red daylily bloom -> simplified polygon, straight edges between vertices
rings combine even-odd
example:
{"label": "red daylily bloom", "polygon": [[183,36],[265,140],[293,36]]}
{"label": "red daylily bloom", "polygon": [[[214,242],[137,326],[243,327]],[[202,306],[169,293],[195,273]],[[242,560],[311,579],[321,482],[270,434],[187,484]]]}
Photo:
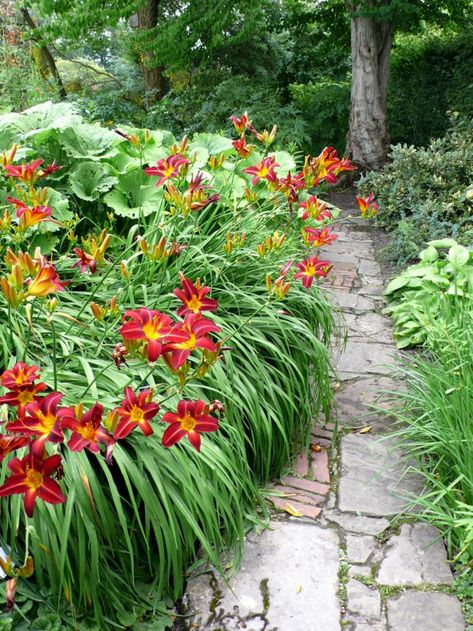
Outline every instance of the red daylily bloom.
{"label": "red daylily bloom", "polygon": [[207,197],[200,199],[196,199],[190,203],[190,211],[196,211],[201,210],[211,204],[216,202],[220,200],[220,194],[214,194]]}
{"label": "red daylily bloom", "polygon": [[310,288],[315,277],[325,277],[333,266],[331,265],[329,261],[324,261],[315,256],[313,256],[304,261],[301,262],[296,265],[299,271],[294,276],[295,279],[301,279],[303,286],[307,288]]}
{"label": "red daylily bloom", "polygon": [[14,436],[4,435],[0,434],[0,464],[7,455],[17,449],[25,446],[28,442],[28,438],[24,436]]}
{"label": "red daylily bloom", "polygon": [[305,209],[301,217],[302,220],[306,220],[310,218],[317,221],[322,221],[325,219],[332,219],[332,214],[326,205],[321,201],[314,195],[311,195],[307,200],[299,205],[299,209]]}
{"label": "red daylily bloom", "polygon": [[274,168],[279,167],[279,164],[275,162],[275,156],[269,156],[264,158],[258,163],[254,166],[243,169],[243,172],[247,173],[254,176],[250,183],[255,186],[261,179],[265,179],[269,182],[273,182],[277,181],[277,175]]}
{"label": "red daylily bloom", "polygon": [[103,406],[96,402],[85,414],[78,414],[79,418],[74,414],[74,410],[70,409],[71,415],[64,415],[62,423],[63,427],[72,430],[72,435],[68,443],[68,448],[72,451],[80,451],[87,449],[94,453],[100,453],[100,448],[99,444],[102,443],[108,446],[114,443],[114,439],[108,431],[103,427],[101,423],[103,411]]}
{"label": "red daylily bloom", "polygon": [[361,216],[364,218],[370,218],[374,216],[378,213],[379,209],[379,205],[374,201],[374,194],[372,191],[366,198],[358,197],[357,195],[356,200],[360,209]]}
{"label": "red daylily bloom", "polygon": [[31,296],[38,297],[42,297],[57,291],[63,291],[66,284],[60,282],[54,265],[50,264],[43,264],[39,270],[36,277],[32,280],[28,281],[28,292]]}
{"label": "red daylily bloom", "polygon": [[338,238],[338,235],[331,233],[328,228],[318,229],[310,227],[306,227],[304,230],[304,240],[315,247],[321,247],[330,244]]}
{"label": "red daylily bloom", "polygon": [[170,317],[156,310],[152,310],[145,308],[140,308],[136,310],[129,310],[125,312],[124,317],[130,319],[120,327],[120,333],[124,340],[144,340],[147,344],[147,354],[149,361],[155,362],[162,353],[162,345],[163,343],[172,341],[170,335],[174,323]]}
{"label": "red daylily bloom", "polygon": [[299,191],[305,187],[305,183],[304,178],[302,172],[294,176],[288,171],[287,176],[279,179],[279,184],[280,190],[282,190],[287,197],[290,202],[294,202],[297,201]]}
{"label": "red daylily bloom", "polygon": [[93,275],[96,271],[97,267],[97,262],[92,255],[88,254],[83,250],[79,248],[74,248],[74,252],[79,259],[78,261],[74,263],[72,267],[80,267],[80,270],[83,274],[88,268]]}
{"label": "red daylily bloom", "polygon": [[56,172],[62,168],[62,166],[57,165],[56,160],[54,160],[52,164],[49,165],[42,170],[42,176],[44,177],[53,173]]}
{"label": "red daylily bloom", "polygon": [[186,315],[190,313],[198,314],[204,311],[216,311],[219,303],[215,300],[205,296],[211,291],[209,287],[202,286],[198,278],[194,284],[181,273],[179,273],[181,284],[183,289],[175,288],[174,293],[183,304],[177,311],[177,315],[182,316]]}
{"label": "red daylily bloom", "polygon": [[118,410],[119,420],[114,433],[115,439],[122,439],[129,435],[134,428],[139,426],[144,435],[148,436],[153,433],[153,429],[150,424],[149,421],[156,416],[159,410],[159,405],[152,401],[152,394],[151,390],[146,390],[139,392],[138,397],[131,388],[127,387],[124,389],[125,395],[125,399],[121,402],[121,406]]}
{"label": "red daylily bloom", "polygon": [[177,406],[177,413],[168,412],[163,415],[163,421],[170,424],[163,434],[162,443],[165,447],[171,447],[183,437],[187,435],[192,446],[198,451],[200,451],[201,441],[200,433],[207,432],[213,432],[218,430],[218,420],[208,414],[208,407],[203,400],[192,401],[186,400],[180,400]]}
{"label": "red daylily bloom", "polygon": [[39,159],[27,164],[15,165],[5,165],[4,169],[9,177],[17,178],[23,182],[27,184],[32,184],[41,176],[41,172],[37,168],[42,164],[43,160]]}
{"label": "red daylily bloom", "polygon": [[175,370],[179,369],[187,360],[192,351],[201,348],[213,352],[217,352],[217,346],[207,335],[212,332],[219,332],[221,329],[212,321],[201,317],[199,313],[191,313],[186,316],[184,322],[173,329],[173,335],[174,341],[163,348],[163,352],[171,351],[170,363],[171,367]]}
{"label": "red daylily bloom", "polygon": [[240,117],[233,115],[228,118],[233,124],[237,132],[241,135],[248,129],[249,131],[254,132],[254,128],[248,118],[247,111]]}
{"label": "red daylily bloom", "polygon": [[235,149],[240,157],[244,159],[248,158],[252,153],[254,149],[254,145],[247,144],[244,136],[237,140],[232,141],[232,144]]}
{"label": "red daylily bloom", "polygon": [[19,413],[22,413],[23,407],[34,401],[38,393],[44,391],[48,386],[42,382],[35,384],[35,380],[39,378],[37,372],[40,368],[36,365],[28,366],[23,362],[18,362],[10,369],[5,371],[0,378],[3,386],[11,391],[0,397],[0,404],[5,404],[19,407]]}
{"label": "red daylily bloom", "polygon": [[58,392],[53,392],[42,398],[37,399],[27,405],[25,411],[25,415],[13,421],[7,423],[6,428],[8,431],[25,435],[37,437],[32,444],[31,450],[36,457],[43,452],[44,445],[47,441],[55,443],[63,442],[64,438],[62,428],[62,419],[66,416],[70,415],[71,411],[67,408],[62,408],[58,410],[58,406],[64,395]]}
{"label": "red daylily bloom", "polygon": [[0,488],[0,498],[14,494],[24,494],[24,505],[27,516],[32,518],[36,497],[48,503],[57,504],[65,502],[65,498],[58,483],[52,479],[52,475],[61,467],[61,455],[55,455],[45,458],[42,454],[40,458],[31,452],[21,459],[15,457],[7,464],[12,474]]}
{"label": "red daylily bloom", "polygon": [[158,187],[160,186],[170,179],[178,176],[182,168],[189,164],[189,160],[180,154],[178,153],[167,158],[159,160],[156,166],[143,169],[147,175],[152,175],[160,177],[156,185]]}
{"label": "red daylily bloom", "polygon": [[37,206],[30,208],[26,206],[22,206],[17,209],[16,215],[19,220],[19,225],[21,229],[25,230],[30,227],[44,221],[55,221],[51,219],[52,212],[52,208],[45,206]]}

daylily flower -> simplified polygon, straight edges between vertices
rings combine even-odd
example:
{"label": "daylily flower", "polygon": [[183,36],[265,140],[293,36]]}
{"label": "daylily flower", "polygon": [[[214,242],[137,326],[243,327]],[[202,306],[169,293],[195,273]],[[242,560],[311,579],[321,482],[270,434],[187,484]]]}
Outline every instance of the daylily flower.
{"label": "daylily flower", "polygon": [[305,183],[304,178],[302,172],[294,176],[288,171],[287,176],[279,179],[279,188],[286,196],[291,203],[297,201],[299,191],[305,187]]}
{"label": "daylily flower", "polygon": [[192,351],[200,348],[213,352],[217,352],[217,345],[207,335],[212,332],[219,332],[221,329],[212,321],[201,317],[199,313],[191,313],[186,316],[184,322],[175,326],[173,330],[173,337],[174,341],[170,344],[164,346],[163,352],[171,351],[170,364],[174,370],[178,370],[187,360]]}
{"label": "daylily flower", "polygon": [[218,430],[218,420],[208,414],[208,408],[203,400],[194,401],[180,400],[177,406],[177,413],[168,412],[163,415],[163,421],[170,424],[163,434],[162,443],[165,447],[170,447],[187,435],[192,446],[198,451],[200,451],[201,443],[201,438],[200,433],[207,432],[213,432]]}
{"label": "daylily flower", "polygon": [[24,505],[27,516],[32,517],[34,512],[35,500],[38,498],[48,503],[57,504],[65,502],[65,498],[58,483],[52,479],[52,475],[61,467],[61,455],[54,455],[46,458],[35,456],[32,452],[21,459],[15,457],[7,464],[12,474],[0,488],[0,497],[16,494],[24,494]]}
{"label": "daylily flower", "polygon": [[149,361],[153,362],[157,360],[162,353],[162,343],[173,341],[170,336],[173,325],[172,319],[168,316],[156,310],[152,310],[145,308],[140,308],[135,310],[129,310],[125,312],[124,317],[129,319],[120,327],[120,333],[125,341],[130,340],[142,340],[146,342],[147,346],[147,356]]}
{"label": "daylily flower", "polygon": [[64,395],[58,392],[52,392],[44,397],[37,399],[26,405],[25,414],[16,420],[7,423],[6,428],[8,431],[25,435],[36,437],[31,446],[31,450],[36,456],[43,452],[44,444],[47,442],[58,443],[63,442],[64,438],[62,428],[62,421],[64,417],[70,415],[70,409],[66,408],[57,408]]}
{"label": "daylily flower", "polygon": [[306,227],[303,231],[303,237],[306,244],[310,244],[315,247],[321,247],[330,244],[338,238],[338,235],[331,233],[328,228],[318,229],[310,227]]}
{"label": "daylily flower", "polygon": [[318,221],[322,221],[325,219],[332,219],[332,214],[326,205],[314,195],[311,195],[306,201],[299,204],[299,208],[305,210],[301,216],[301,220],[306,220],[309,218]]}
{"label": "daylily flower", "polygon": [[6,435],[0,434],[0,464],[7,455],[15,450],[25,446],[28,442],[28,438],[25,436],[16,436]]}
{"label": "daylily flower", "polygon": [[254,130],[250,120],[249,122],[247,111],[240,117],[233,115],[228,118],[233,124],[237,132],[242,135],[247,128],[250,132]]}
{"label": "daylily flower", "polygon": [[377,214],[379,210],[379,206],[374,200],[374,193],[372,192],[365,198],[356,196],[356,200],[358,204],[362,218],[369,218],[373,217]]}
{"label": "daylily flower", "polygon": [[58,165],[57,164],[55,159],[52,164],[49,165],[42,170],[42,177],[46,177],[46,176],[58,171],[63,167]]}
{"label": "daylily flower", "polygon": [[114,443],[114,439],[111,435],[101,424],[103,411],[103,407],[100,403],[96,403],[86,412],[82,414],[82,405],[77,406],[76,410],[70,409],[70,415],[65,414],[62,422],[63,428],[72,430],[72,435],[67,445],[71,451],[80,451],[87,449],[94,453],[100,453],[100,442],[108,446]]}
{"label": "daylily flower", "polygon": [[39,377],[38,373],[40,370],[39,366],[35,365],[28,366],[23,362],[18,362],[10,369],[5,370],[2,374],[0,378],[2,385],[6,388],[13,390],[26,385],[32,385]]}
{"label": "daylily flower", "polygon": [[50,221],[57,223],[51,218],[52,212],[52,208],[45,206],[37,206],[30,208],[26,206],[22,206],[17,209],[16,215],[19,220],[19,226],[21,230],[25,230],[30,227],[44,221]]}
{"label": "daylily flower", "polygon": [[178,176],[182,169],[189,164],[189,160],[180,154],[176,154],[164,159],[158,161],[156,166],[143,169],[147,175],[152,175],[157,176],[160,178],[156,184],[157,188],[170,179]]}
{"label": "daylily flower", "polygon": [[280,165],[275,162],[275,156],[269,156],[264,158],[258,163],[254,166],[243,169],[243,172],[247,173],[254,176],[250,183],[255,186],[261,179],[265,179],[269,182],[277,182],[277,175],[274,169]]}
{"label": "daylily flower", "polygon": [[41,266],[36,277],[32,280],[28,281],[28,285],[27,290],[29,295],[36,297],[42,297],[57,291],[63,291],[66,283],[61,283],[55,269],[55,266],[51,264],[46,264]]}
{"label": "daylily flower", "polygon": [[82,273],[89,269],[92,274],[96,273],[97,265],[97,261],[93,257],[93,256],[87,253],[83,250],[79,248],[74,248],[73,250],[79,260],[72,265],[72,267],[79,267]]}
{"label": "daylily flower", "polygon": [[333,266],[327,261],[318,259],[318,257],[312,256],[296,265],[299,271],[294,276],[295,279],[301,279],[303,286],[307,288],[310,288],[315,277],[325,277]]}
{"label": "daylily flower", "polygon": [[274,125],[270,133],[266,128],[263,132],[259,133],[254,129],[251,130],[254,134],[258,141],[262,142],[267,148],[274,142],[277,130],[277,125]]}
{"label": "daylily flower", "polygon": [[125,393],[125,399],[121,402],[121,406],[118,410],[118,414],[120,418],[115,430],[114,435],[115,439],[122,439],[129,435],[134,428],[139,426],[144,435],[148,436],[153,433],[153,429],[150,424],[149,421],[156,416],[159,410],[159,405],[152,401],[152,390],[147,390],[141,391],[137,396],[130,387],[126,387],[124,391]]}
{"label": "daylily flower", "polygon": [[204,311],[216,311],[218,307],[218,301],[206,297],[210,291],[210,287],[202,286],[198,278],[194,284],[181,273],[178,274],[181,281],[182,289],[175,288],[174,293],[183,304],[177,311],[177,315],[183,316],[189,313],[201,313]]}
{"label": "daylily flower", "polygon": [[22,414],[24,407],[30,403],[36,400],[38,394],[47,389],[47,385],[40,381],[38,384],[24,385],[14,389],[0,397],[0,404],[6,404],[10,406],[14,406],[19,408],[18,413]]}
{"label": "daylily flower", "polygon": [[252,154],[254,149],[254,145],[250,144],[248,145],[244,136],[243,136],[238,140],[232,141],[232,144],[235,149],[240,157],[244,159],[248,158]]}
{"label": "daylily flower", "polygon": [[39,159],[27,164],[15,165],[8,165],[8,164],[3,167],[9,177],[19,178],[18,179],[26,184],[32,185],[41,175],[41,171],[38,171],[38,167],[42,164],[43,160]]}

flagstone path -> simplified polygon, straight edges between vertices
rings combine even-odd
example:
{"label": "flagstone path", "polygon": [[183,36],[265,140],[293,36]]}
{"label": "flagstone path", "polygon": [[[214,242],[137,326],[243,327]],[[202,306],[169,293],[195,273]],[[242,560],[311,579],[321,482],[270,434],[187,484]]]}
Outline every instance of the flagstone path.
{"label": "flagstone path", "polygon": [[452,576],[444,546],[435,527],[415,521],[413,513],[392,525],[392,520],[404,509],[408,495],[422,492],[421,481],[407,471],[398,446],[386,434],[393,426],[388,414],[372,411],[368,405],[378,402],[380,392],[401,387],[388,376],[396,357],[389,320],[382,315],[382,291],[385,284],[376,256],[379,235],[371,226],[348,216],[358,214],[352,195],[338,194],[333,201],[344,208],[345,220],[338,231],[339,239],[325,252],[335,266],[327,292],[342,311],[348,332],[346,348],[336,356],[338,387],[335,397],[335,415],[338,426],[338,440],[333,445],[334,425],[314,429],[310,451],[299,455],[290,474],[272,486],[279,496],[267,495],[274,506],[270,527],[261,534],[247,536],[241,567],[228,586],[213,572],[205,572],[190,580],[184,600],[186,628],[205,631],[430,631],[464,631],[465,625],[459,601],[451,592]]}

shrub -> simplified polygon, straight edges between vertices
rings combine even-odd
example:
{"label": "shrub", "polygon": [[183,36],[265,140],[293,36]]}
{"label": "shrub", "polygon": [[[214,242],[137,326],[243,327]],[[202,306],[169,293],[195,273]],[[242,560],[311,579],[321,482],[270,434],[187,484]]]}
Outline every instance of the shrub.
{"label": "shrub", "polygon": [[444,237],[453,237],[463,244],[469,244],[473,235],[472,209],[473,199],[473,122],[456,117],[452,121],[452,128],[444,138],[432,141],[427,148],[418,148],[399,145],[392,147],[390,155],[392,162],[379,172],[372,172],[362,178],[359,184],[362,192],[375,191],[381,209],[377,219],[393,237],[393,243],[386,251],[386,256],[401,266],[411,259],[413,252],[424,246],[427,241]]}

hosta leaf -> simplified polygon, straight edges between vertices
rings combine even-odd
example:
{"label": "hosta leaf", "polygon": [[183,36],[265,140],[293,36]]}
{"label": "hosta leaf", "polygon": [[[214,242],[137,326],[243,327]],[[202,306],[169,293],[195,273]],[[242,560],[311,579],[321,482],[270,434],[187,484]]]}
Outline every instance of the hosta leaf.
{"label": "hosta leaf", "polygon": [[192,141],[190,144],[190,149],[191,153],[198,147],[202,147],[206,149],[210,155],[216,155],[233,150],[232,140],[219,134],[205,133],[199,133],[194,136]]}
{"label": "hosta leaf", "polygon": [[275,161],[280,165],[275,169],[279,176],[285,175],[289,171],[293,171],[296,167],[296,163],[292,155],[285,151],[277,151],[270,154],[270,155],[275,157]]}
{"label": "hosta leaf", "polygon": [[456,241],[452,238],[445,238],[443,239],[433,240],[427,243],[428,246],[432,246],[436,248],[449,248],[455,245],[456,245]]}
{"label": "hosta leaf", "polygon": [[448,253],[447,258],[452,264],[458,267],[464,266],[469,260],[470,256],[470,251],[465,247],[458,244],[454,244],[450,249]]}
{"label": "hosta leaf", "polygon": [[76,196],[83,200],[92,201],[98,200],[102,193],[109,191],[118,182],[118,178],[109,175],[108,170],[105,165],[94,162],[84,162],[79,164],[69,177],[69,183]]}

